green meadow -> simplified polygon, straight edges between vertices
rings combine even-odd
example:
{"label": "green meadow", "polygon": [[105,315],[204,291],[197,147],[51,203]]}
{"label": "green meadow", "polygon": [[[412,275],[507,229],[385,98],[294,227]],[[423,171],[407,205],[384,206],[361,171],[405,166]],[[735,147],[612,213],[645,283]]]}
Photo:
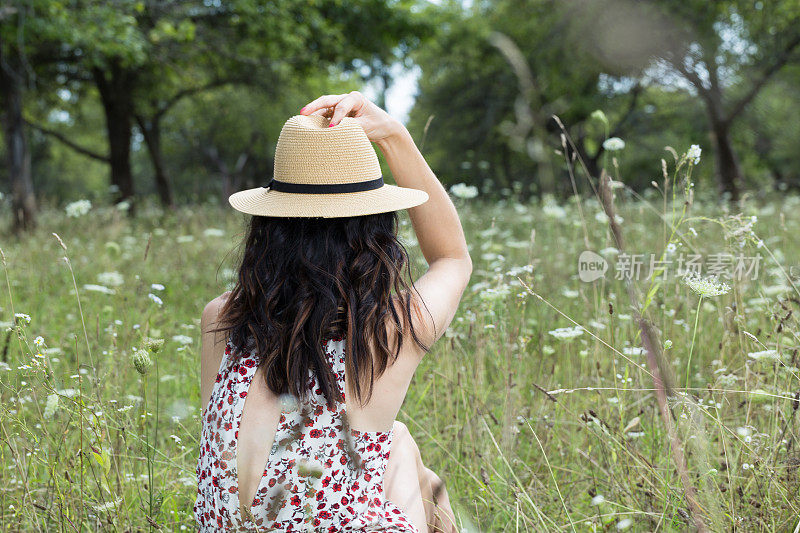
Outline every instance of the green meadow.
{"label": "green meadow", "polygon": [[[469,187],[451,188],[470,246],[475,268],[454,322],[420,365],[399,417],[416,437],[425,463],[445,480],[463,532],[571,531],[690,531],[702,525],[712,531],[797,531],[800,510],[798,434],[798,341],[800,196],[745,197],[734,207],[692,186],[694,159],[666,154],[666,173],[656,163],[651,188],[640,195],[625,187],[623,175],[606,184],[590,183],[606,195],[582,195],[561,204],[548,197],[523,201],[512,189],[477,197]],[[9,531],[179,531],[195,529],[192,513],[199,429],[200,314],[205,304],[231,286],[246,218],[218,202],[167,210],[142,202],[133,220],[115,205],[96,202],[42,210],[37,229],[20,239],[6,234],[0,240],[0,530]],[[400,227],[417,276],[425,266],[405,212]]]}

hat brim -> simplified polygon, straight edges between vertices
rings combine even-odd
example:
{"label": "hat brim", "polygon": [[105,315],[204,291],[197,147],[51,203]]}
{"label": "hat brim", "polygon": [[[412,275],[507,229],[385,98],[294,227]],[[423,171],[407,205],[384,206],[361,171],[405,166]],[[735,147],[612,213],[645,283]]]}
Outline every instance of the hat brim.
{"label": "hat brim", "polygon": [[229,203],[235,210],[252,215],[282,217],[314,217],[333,218],[366,215],[400,210],[419,205],[428,200],[429,194],[422,190],[386,184],[372,190],[346,193],[320,194],[287,193],[260,187],[239,191],[229,196]]}

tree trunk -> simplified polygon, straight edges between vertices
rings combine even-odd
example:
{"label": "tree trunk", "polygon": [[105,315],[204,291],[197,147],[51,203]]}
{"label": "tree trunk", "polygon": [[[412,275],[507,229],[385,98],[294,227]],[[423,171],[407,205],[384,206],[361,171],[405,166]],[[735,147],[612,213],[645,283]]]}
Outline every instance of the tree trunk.
{"label": "tree trunk", "polygon": [[739,200],[739,185],[742,179],[740,168],[730,137],[730,126],[728,122],[722,121],[712,120],[712,130],[715,148],[716,163],[719,182],[719,188],[722,193],[729,193],[731,202]]}
{"label": "tree trunk", "polygon": [[130,204],[129,215],[133,215],[135,208],[133,183],[130,158],[132,132],[133,102],[133,74],[120,66],[118,62],[114,62],[106,72],[95,67],[93,73],[96,85],[100,94],[105,114],[109,147],[109,159],[111,175],[111,183],[118,187],[116,202],[127,200]]}
{"label": "tree trunk", "polygon": [[139,116],[137,119],[143,134],[153,168],[157,191],[163,207],[168,208],[174,207],[173,199],[170,186],[168,181],[164,167],[160,143],[160,118],[157,116],[148,121],[143,117]]}
{"label": "tree trunk", "polygon": [[36,205],[31,174],[31,162],[22,114],[22,96],[21,79],[11,66],[9,58],[3,57],[0,50],[0,95],[2,101],[2,122],[6,145],[7,170],[9,178],[12,198],[12,229],[15,233],[34,228],[36,224]]}

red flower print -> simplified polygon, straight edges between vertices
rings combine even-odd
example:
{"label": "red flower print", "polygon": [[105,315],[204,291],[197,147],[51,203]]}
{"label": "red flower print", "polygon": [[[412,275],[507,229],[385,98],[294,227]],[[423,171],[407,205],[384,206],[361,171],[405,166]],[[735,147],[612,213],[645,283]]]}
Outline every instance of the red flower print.
{"label": "red flower print", "polygon": [[[300,409],[282,412],[274,442],[278,452],[270,455],[253,502],[253,518],[243,516],[239,507],[235,455],[244,403],[260,360],[255,352],[238,352],[229,340],[225,348],[226,357],[236,354],[217,374],[212,398],[201,412],[202,431],[196,468],[198,487],[192,513],[203,531],[222,531],[243,526],[247,529],[293,532],[299,531],[309,524],[317,531],[340,532],[350,524],[350,531],[360,530],[369,522],[371,530],[418,532],[400,509],[386,500],[383,490],[383,478],[390,452],[391,432],[350,432],[343,423],[346,412],[342,396],[330,406],[323,395],[318,377],[310,371]],[[324,353],[341,393],[345,390],[345,346],[324,341]],[[301,477],[300,461],[308,461],[321,467],[321,476]],[[351,457],[347,439],[354,438],[356,457]],[[340,341],[345,337],[339,336],[329,340]]]}

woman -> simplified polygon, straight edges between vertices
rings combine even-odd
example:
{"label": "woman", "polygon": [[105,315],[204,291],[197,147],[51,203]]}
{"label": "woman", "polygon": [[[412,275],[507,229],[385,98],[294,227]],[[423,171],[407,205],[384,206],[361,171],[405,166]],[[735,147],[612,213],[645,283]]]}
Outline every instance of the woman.
{"label": "woman", "polygon": [[[274,178],[267,185],[234,193],[228,201],[235,209],[252,215],[235,287],[209,303],[202,312],[201,394],[203,430],[197,468],[198,493],[194,511],[201,530],[338,531],[456,531],[455,518],[441,480],[422,463],[417,446],[405,425],[395,421],[418,363],[452,320],[473,268],[457,211],[404,126],[358,92],[341,95],[325,95],[311,102],[285,123],[276,148]],[[407,210],[429,269],[409,286],[404,277],[410,274],[407,252],[397,238],[397,210]],[[380,147],[398,186],[384,184],[372,141]]]}

